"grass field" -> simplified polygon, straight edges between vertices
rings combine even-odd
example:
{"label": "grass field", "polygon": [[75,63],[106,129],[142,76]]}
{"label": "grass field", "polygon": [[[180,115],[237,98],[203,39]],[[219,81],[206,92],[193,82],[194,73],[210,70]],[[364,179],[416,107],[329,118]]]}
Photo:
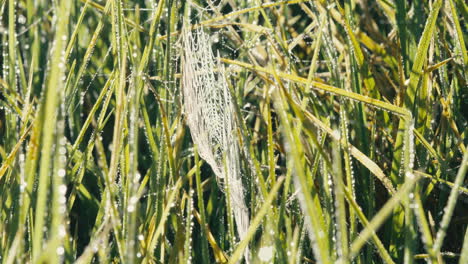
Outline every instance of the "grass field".
{"label": "grass field", "polygon": [[468,6],[464,0],[290,0],[269,2],[261,0],[0,0],[0,252],[0,263],[444,263],[468,263],[468,186],[466,178],[468,166],[468,71],[467,36]]}

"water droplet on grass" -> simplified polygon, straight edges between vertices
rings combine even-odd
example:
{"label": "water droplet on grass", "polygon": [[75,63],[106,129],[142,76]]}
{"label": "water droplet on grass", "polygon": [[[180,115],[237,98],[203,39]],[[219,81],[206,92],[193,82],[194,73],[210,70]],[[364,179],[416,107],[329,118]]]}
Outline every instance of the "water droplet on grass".
{"label": "water droplet on grass", "polygon": [[258,251],[258,256],[261,261],[266,262],[270,261],[273,257],[273,250],[274,250],[273,246],[267,246],[269,247],[264,247],[260,248],[259,253]]}

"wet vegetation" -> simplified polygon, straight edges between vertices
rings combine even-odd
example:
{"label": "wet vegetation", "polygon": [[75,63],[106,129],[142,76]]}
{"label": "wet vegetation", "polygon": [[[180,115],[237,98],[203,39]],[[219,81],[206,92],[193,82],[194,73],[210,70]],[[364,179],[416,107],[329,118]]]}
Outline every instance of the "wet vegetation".
{"label": "wet vegetation", "polygon": [[468,163],[468,74],[467,35],[468,7],[464,0],[432,0],[416,1],[394,0],[287,0],[283,1],[213,0],[0,0],[0,263],[392,263],[468,263],[468,188],[466,178]]}

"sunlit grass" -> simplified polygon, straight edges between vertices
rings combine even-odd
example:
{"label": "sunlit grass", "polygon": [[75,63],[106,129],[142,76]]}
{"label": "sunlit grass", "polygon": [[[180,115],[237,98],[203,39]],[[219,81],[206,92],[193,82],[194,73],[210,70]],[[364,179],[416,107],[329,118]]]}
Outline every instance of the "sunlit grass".
{"label": "sunlit grass", "polygon": [[[126,0],[89,1],[1,0],[0,5],[1,64],[0,95],[0,262],[5,263],[427,263],[464,263],[468,262],[467,201],[468,139],[468,56],[466,52],[468,8],[464,0],[405,1],[401,0],[356,1],[288,0],[284,1]],[[186,98],[195,87],[221,89],[224,109],[203,110],[203,100],[215,100],[208,105],[222,105],[220,97]],[[208,38],[190,47],[182,38],[198,31]],[[216,133],[222,140],[217,146],[196,139],[199,135],[211,137]],[[200,111],[200,132],[191,123],[193,111]],[[214,51],[212,56],[191,56],[199,47]],[[207,149],[216,155],[216,165],[207,159]],[[248,216],[238,213],[244,203],[248,209]],[[249,226],[239,226],[243,218]]]}

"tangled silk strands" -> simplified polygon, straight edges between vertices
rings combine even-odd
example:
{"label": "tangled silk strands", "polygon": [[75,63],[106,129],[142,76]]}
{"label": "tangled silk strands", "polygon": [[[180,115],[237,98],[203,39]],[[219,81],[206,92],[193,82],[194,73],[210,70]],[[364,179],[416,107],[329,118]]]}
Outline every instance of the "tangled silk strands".
{"label": "tangled silk strands", "polygon": [[[209,37],[201,28],[193,31],[185,30],[183,36],[183,103],[188,125],[194,142],[198,147],[199,154],[212,168],[221,186],[227,183],[229,190],[229,197],[239,236],[242,241],[249,226],[249,215],[244,199],[244,190],[241,178],[239,159],[239,147],[236,140],[235,115],[223,68],[218,60],[217,64],[211,48]],[[248,248],[245,252],[246,259],[248,259]]]}

